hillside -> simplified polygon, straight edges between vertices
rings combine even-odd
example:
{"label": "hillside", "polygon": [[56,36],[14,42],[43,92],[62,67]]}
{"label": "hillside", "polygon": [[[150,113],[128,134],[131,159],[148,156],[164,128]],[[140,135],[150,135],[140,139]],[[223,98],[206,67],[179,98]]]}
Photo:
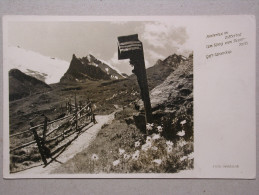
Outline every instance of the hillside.
{"label": "hillside", "polygon": [[[160,84],[177,68],[179,63],[184,60],[182,56],[174,54],[171,55],[166,58],[167,59],[161,60],[159,59],[153,66],[146,69],[147,77],[149,88],[149,90],[153,89],[156,86]],[[129,79],[134,80],[136,80],[136,76],[133,74],[129,76]]]}
{"label": "hillside", "polygon": [[176,69],[175,70],[175,71],[170,74],[163,83],[155,87],[150,93],[151,103],[153,110],[162,109],[167,109],[171,108],[176,111],[180,108],[181,105],[186,105],[187,107],[191,107],[193,106],[188,104],[193,102],[193,64],[192,59],[189,59],[188,61],[180,63]]}
{"label": "hillside", "polygon": [[42,81],[39,80],[31,76],[25,74],[19,70],[17,69],[11,69],[9,72],[9,99],[10,101],[22,98],[36,93],[40,93],[44,92],[49,91],[51,87]]}
{"label": "hillside", "polygon": [[[164,136],[171,139],[178,136],[176,136],[178,132],[184,129],[185,133],[184,137],[189,140],[193,135],[193,58],[191,54],[186,61],[182,61],[172,73],[168,76],[164,82],[154,88],[150,93],[151,104],[154,116],[160,121],[167,127],[167,132],[164,132]],[[181,124],[183,120],[185,124]]]}
{"label": "hillside", "polygon": [[[133,104],[124,107],[122,111],[118,111],[113,122],[104,126],[99,132],[95,140],[91,142],[89,147],[80,152],[66,162],[55,169],[52,173],[58,174],[65,173],[69,174],[90,173],[177,173],[183,170],[192,170],[194,165],[193,130],[193,59],[191,54],[187,59],[173,63],[174,55],[168,58],[156,65],[156,67],[169,67],[173,69],[167,78],[158,85],[153,88],[150,94],[154,118],[154,123],[147,125],[148,135],[143,134],[144,130],[137,128],[136,122],[140,122],[139,117],[139,111],[136,110]],[[93,156],[97,156],[97,160],[93,160]],[[149,75],[154,75],[149,69]],[[152,69],[157,71],[157,68]]]}

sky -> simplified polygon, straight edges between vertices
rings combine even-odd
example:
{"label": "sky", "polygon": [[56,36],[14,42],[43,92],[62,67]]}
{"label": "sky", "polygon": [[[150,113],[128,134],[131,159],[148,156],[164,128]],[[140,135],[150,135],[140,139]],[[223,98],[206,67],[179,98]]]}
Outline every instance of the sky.
{"label": "sky", "polygon": [[117,37],[125,35],[138,34],[139,40],[143,43],[146,68],[153,66],[159,58],[162,60],[174,53],[181,54],[187,57],[192,51],[192,46],[188,30],[188,26],[185,26],[178,22],[164,20],[162,21],[10,21],[8,24],[8,46],[18,46],[25,49],[37,52],[46,56],[58,58],[70,62],[74,53],[78,57],[83,57],[89,54],[93,55],[97,58],[105,61],[127,74],[131,74],[132,67],[129,64],[129,60],[118,60]]}

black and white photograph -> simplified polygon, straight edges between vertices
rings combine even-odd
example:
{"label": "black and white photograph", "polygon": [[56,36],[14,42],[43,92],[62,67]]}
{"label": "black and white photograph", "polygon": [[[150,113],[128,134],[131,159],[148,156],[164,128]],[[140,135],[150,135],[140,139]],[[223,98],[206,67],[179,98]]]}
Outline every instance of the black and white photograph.
{"label": "black and white photograph", "polygon": [[185,26],[177,25],[164,21],[34,21],[9,21],[8,26],[8,45],[6,58],[8,69],[9,90],[10,158],[10,174],[30,173],[61,174],[74,174],[85,173],[89,174],[110,173],[175,173],[193,169],[194,160],[193,113],[193,52],[189,44],[189,35]]}
{"label": "black and white photograph", "polygon": [[185,16],[171,17],[167,16],[139,17],[55,16],[4,16],[3,27],[4,64],[3,68],[4,88],[4,175],[8,178],[255,178],[255,119],[254,114],[255,96],[254,53],[255,49],[254,18],[250,16],[227,16],[199,17]]}

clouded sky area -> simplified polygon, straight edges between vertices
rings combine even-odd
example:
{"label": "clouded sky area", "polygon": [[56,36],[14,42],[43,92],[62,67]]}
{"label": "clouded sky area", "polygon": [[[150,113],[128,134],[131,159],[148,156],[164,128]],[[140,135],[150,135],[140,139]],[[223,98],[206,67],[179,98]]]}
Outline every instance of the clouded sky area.
{"label": "clouded sky area", "polygon": [[62,59],[70,62],[74,53],[78,57],[82,57],[87,55],[90,53],[96,57],[110,63],[121,71],[131,75],[132,68],[129,64],[129,60],[118,60],[117,41],[117,37],[120,36],[134,34],[138,34],[140,40],[143,43],[146,68],[154,65],[158,59],[162,60],[174,53],[181,54],[185,56],[188,56],[192,50],[189,34],[187,26],[176,24],[172,21],[156,21],[152,22],[134,21],[115,21],[111,22],[105,21],[52,21],[54,22],[46,21],[19,21],[21,22],[13,21],[8,23],[8,45],[13,46],[19,46],[25,49],[37,52],[43,55]]}

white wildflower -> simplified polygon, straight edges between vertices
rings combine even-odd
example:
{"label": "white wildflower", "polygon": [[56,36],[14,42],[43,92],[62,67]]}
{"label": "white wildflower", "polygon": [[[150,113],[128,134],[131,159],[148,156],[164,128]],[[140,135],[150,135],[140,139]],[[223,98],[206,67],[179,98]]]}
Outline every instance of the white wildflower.
{"label": "white wildflower", "polygon": [[137,160],[139,157],[139,150],[137,150],[132,156],[133,161],[134,160]]}
{"label": "white wildflower", "polygon": [[169,146],[173,146],[174,145],[172,141],[166,141],[166,145]]}
{"label": "white wildflower", "polygon": [[163,162],[162,161],[161,159],[156,159],[151,162],[153,162],[159,165]]}
{"label": "white wildflower", "polygon": [[151,142],[152,140],[153,139],[149,136],[147,136],[146,141],[147,142]]}
{"label": "white wildflower", "polygon": [[146,151],[150,148],[151,148],[151,142],[147,142],[146,144],[142,145],[141,150]]}
{"label": "white wildflower", "polygon": [[183,160],[187,159],[187,156],[184,156],[180,158],[180,161],[185,161]]}
{"label": "white wildflower", "polygon": [[98,155],[94,154],[93,154],[91,158],[93,161],[97,161],[99,159]]}
{"label": "white wildflower", "polygon": [[180,140],[178,143],[179,146],[182,147],[188,143],[184,140]]}
{"label": "white wildflower", "polygon": [[113,166],[117,166],[120,162],[120,160],[116,160],[113,162]]}
{"label": "white wildflower", "polygon": [[152,139],[155,140],[160,139],[160,135],[158,134],[153,134]]}
{"label": "white wildflower", "polygon": [[157,129],[160,134],[163,130],[164,129],[160,126],[157,126]]}
{"label": "white wildflower", "polygon": [[179,123],[182,125],[186,124],[186,120],[184,120]]}
{"label": "white wildflower", "polygon": [[155,146],[154,146],[150,149],[157,151],[159,149]]}
{"label": "white wildflower", "polygon": [[149,132],[150,131],[153,129],[153,124],[151,124],[147,123],[146,128]]}
{"label": "white wildflower", "polygon": [[182,137],[183,136],[185,135],[185,131],[183,129],[181,132],[180,130],[177,134],[177,135]]}
{"label": "white wildflower", "polygon": [[167,153],[171,153],[173,148],[172,149],[172,145],[171,147],[170,145],[166,147]]}
{"label": "white wildflower", "polygon": [[140,146],[140,142],[138,141],[136,142],[135,143],[135,147],[139,147]]}
{"label": "white wildflower", "polygon": [[124,154],[123,158],[126,160],[128,160],[131,156],[128,154]]}
{"label": "white wildflower", "polygon": [[121,155],[125,153],[125,150],[124,149],[120,149],[119,147],[119,154]]}
{"label": "white wildflower", "polygon": [[188,155],[188,159],[193,159],[194,157],[194,153],[193,152]]}

